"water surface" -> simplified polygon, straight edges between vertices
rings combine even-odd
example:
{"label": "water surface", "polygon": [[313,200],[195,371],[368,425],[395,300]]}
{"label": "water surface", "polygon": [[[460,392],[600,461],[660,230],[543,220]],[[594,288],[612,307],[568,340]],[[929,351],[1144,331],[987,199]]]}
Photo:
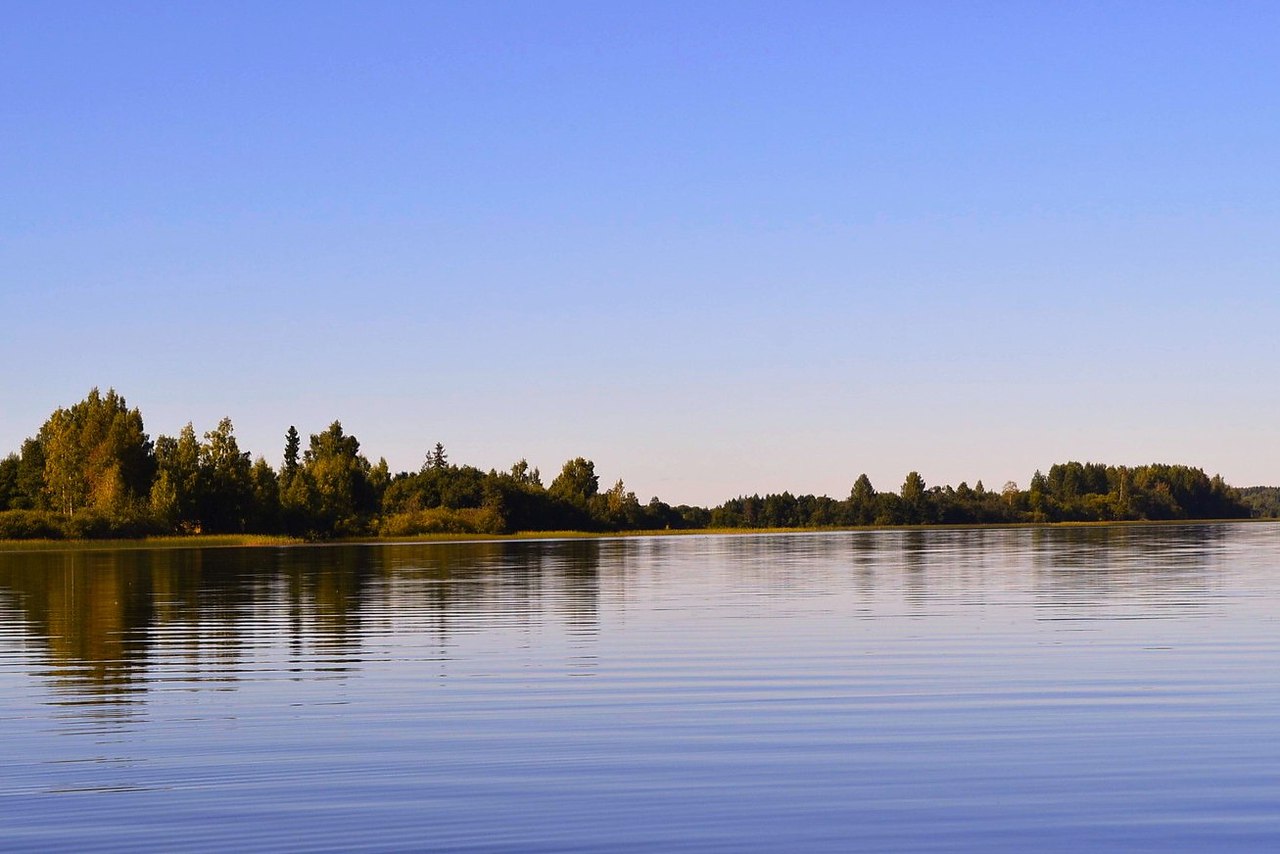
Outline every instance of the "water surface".
{"label": "water surface", "polygon": [[456,544],[0,553],[0,849],[255,850],[766,851],[789,850],[1277,850],[1280,837],[1280,525],[1244,524],[1064,529],[962,530]]}

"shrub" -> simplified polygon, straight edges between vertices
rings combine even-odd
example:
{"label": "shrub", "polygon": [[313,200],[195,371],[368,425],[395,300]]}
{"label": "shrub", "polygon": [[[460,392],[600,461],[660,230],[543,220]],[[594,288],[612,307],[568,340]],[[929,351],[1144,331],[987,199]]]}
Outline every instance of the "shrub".
{"label": "shrub", "polygon": [[59,519],[51,514],[34,510],[9,510],[0,512],[0,540],[11,539],[59,539],[66,536]]}
{"label": "shrub", "polygon": [[86,508],[75,513],[65,524],[68,537],[88,539],[123,538],[139,538],[158,533],[164,533],[165,527],[149,514],[135,508],[122,508],[111,512]]}
{"label": "shrub", "polygon": [[500,513],[491,508],[466,508],[460,509],[434,508],[396,514],[384,518],[379,527],[379,535],[394,537],[428,534],[495,534],[504,532],[505,524]]}

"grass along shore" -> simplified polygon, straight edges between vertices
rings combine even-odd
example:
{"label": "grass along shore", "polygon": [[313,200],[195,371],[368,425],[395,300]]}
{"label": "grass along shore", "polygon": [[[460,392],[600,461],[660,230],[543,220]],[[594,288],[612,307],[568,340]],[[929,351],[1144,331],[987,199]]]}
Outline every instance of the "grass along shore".
{"label": "grass along shore", "polygon": [[0,552],[205,548],[282,547],[339,545],[378,545],[634,538],[680,536],[733,536],[848,532],[935,531],[1055,528],[1090,528],[1238,524],[1279,521],[1271,518],[1209,519],[994,523],[984,524],[806,527],[669,529],[603,532],[565,530],[555,531],[526,531],[507,534],[468,534],[448,533],[426,534],[403,537],[360,537],[319,540],[261,534],[174,535],[113,539],[54,539],[0,540]]}

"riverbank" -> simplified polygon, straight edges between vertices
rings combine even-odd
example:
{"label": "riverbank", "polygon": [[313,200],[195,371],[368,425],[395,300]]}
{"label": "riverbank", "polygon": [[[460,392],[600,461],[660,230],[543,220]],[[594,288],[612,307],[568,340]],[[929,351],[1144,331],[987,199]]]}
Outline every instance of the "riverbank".
{"label": "riverbank", "polygon": [[127,539],[86,539],[0,540],[0,552],[144,549],[276,547],[328,545],[377,545],[632,538],[696,536],[730,536],[849,532],[948,531],[1053,528],[1091,528],[1243,524],[1278,521],[1274,519],[1255,519],[1155,520],[939,525],[868,526],[853,527],[845,526],[821,527],[664,529],[610,532],[572,531],[527,531],[508,534],[465,534],[447,533],[418,535],[409,537],[359,537],[317,541],[285,536],[250,534],[203,535],[177,535]]}

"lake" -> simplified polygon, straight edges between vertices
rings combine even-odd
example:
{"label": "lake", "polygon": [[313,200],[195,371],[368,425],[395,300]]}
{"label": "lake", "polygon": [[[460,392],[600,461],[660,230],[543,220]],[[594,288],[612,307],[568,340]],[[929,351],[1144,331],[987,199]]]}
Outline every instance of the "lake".
{"label": "lake", "polygon": [[1280,850],[1280,525],[1260,524],[902,531],[475,543],[0,553],[0,849],[11,850],[380,850],[503,851]]}

